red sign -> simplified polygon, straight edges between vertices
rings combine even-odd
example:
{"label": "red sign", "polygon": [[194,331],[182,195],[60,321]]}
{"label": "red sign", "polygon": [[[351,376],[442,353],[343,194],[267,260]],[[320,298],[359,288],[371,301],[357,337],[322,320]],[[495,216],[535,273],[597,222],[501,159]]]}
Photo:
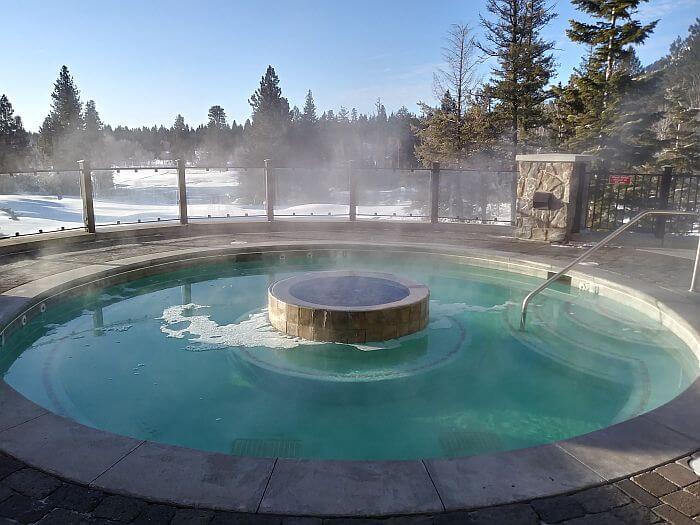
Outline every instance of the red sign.
{"label": "red sign", "polygon": [[630,185],[632,181],[631,182],[632,177],[631,176],[623,175],[612,175],[609,177],[609,181],[611,184]]}

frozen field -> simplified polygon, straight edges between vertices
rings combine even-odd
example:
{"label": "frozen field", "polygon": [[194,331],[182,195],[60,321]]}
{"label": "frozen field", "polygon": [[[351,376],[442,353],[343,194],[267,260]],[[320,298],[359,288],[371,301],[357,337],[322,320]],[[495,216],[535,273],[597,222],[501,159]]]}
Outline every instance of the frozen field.
{"label": "frozen field", "polygon": [[[14,236],[17,231],[20,235],[38,233],[40,229],[46,232],[79,227],[83,226],[81,198],[75,197],[64,197],[60,200],[54,196],[34,196],[0,195],[0,236]],[[162,220],[173,220],[178,218],[178,205],[148,204],[133,204],[105,201],[95,199],[96,224],[103,225],[122,223],[131,223]],[[189,214],[191,218],[222,217],[227,216],[245,218],[265,215],[265,209],[261,207],[242,207],[228,204],[188,204]],[[341,216],[348,214],[348,206],[337,204],[320,204],[302,205],[275,209],[276,214],[287,216],[308,216],[312,214],[316,217]],[[412,213],[410,206],[402,205],[392,206],[358,206],[357,213],[372,218],[374,214],[392,216],[395,212],[398,217]],[[399,217],[406,220],[420,220],[418,217]]]}

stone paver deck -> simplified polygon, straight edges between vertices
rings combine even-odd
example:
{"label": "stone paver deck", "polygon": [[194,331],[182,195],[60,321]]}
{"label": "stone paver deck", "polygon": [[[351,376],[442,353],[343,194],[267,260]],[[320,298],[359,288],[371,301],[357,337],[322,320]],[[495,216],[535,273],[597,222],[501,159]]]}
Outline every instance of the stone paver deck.
{"label": "stone paver deck", "polygon": [[[547,524],[562,523],[569,524],[666,523],[696,525],[700,522],[700,479],[688,466],[688,458],[666,457],[660,466],[624,479],[576,492],[542,499],[525,498],[519,503],[448,512],[432,512],[408,516],[384,516],[380,518],[328,518],[228,512],[168,505],[101,491],[95,488],[79,485],[35,469],[10,456],[0,453],[0,525],[13,523],[70,524],[93,523],[234,524],[338,524],[371,523],[393,525],[404,524]],[[280,223],[275,231],[255,231],[255,226],[236,231],[207,235],[203,227],[193,229],[197,235],[182,236],[179,229],[143,229],[138,236],[104,235],[96,237],[73,237],[71,245],[44,243],[31,250],[19,244],[0,246],[0,293],[42,278],[92,265],[109,265],[110,261],[177,250],[214,246],[229,246],[233,243],[258,243],[300,241],[408,242],[491,250],[565,263],[580,253],[581,243],[563,247],[513,240],[507,227],[469,227],[465,226],[433,228],[397,227],[366,223],[332,231],[321,225],[296,223],[293,227]],[[700,312],[700,300],[686,292],[692,261],[683,256],[675,258],[673,249],[639,251],[632,247],[610,247],[602,250],[592,258],[593,265],[621,278],[642,279],[667,291],[670,298],[685,306],[691,314]],[[500,472],[489,472],[484,481],[506,483],[513,474],[505,463]],[[616,464],[613,458],[599,466],[604,478],[614,480]],[[426,462],[427,473],[434,476],[442,466],[437,462]],[[688,410],[700,423],[700,409],[692,405]],[[261,497],[257,510],[264,512],[265,501]],[[463,487],[476,492],[484,487]],[[456,508],[443,501],[442,508]]]}

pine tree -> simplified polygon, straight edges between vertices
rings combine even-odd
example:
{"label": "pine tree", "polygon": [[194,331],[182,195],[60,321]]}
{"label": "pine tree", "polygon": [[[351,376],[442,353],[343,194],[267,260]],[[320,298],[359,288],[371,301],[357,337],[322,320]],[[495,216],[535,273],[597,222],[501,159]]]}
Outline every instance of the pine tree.
{"label": "pine tree", "polygon": [[85,138],[86,156],[94,162],[100,160],[102,152],[101,148],[103,139],[103,124],[101,120],[94,101],[90,100],[86,103],[83,117]]}
{"label": "pine tree", "polygon": [[213,105],[208,112],[208,123],[200,132],[203,153],[207,161],[217,164],[225,163],[228,159],[231,147],[233,142],[232,131],[227,122],[227,118],[224,108],[218,105]]}
{"label": "pine tree", "polygon": [[302,117],[303,122],[314,125],[318,120],[315,103],[313,98],[312,91],[309,89],[305,98],[305,103],[303,108]]}
{"label": "pine tree", "polygon": [[554,43],[540,38],[540,32],[556,15],[552,12],[552,8],[543,1],[501,0],[500,2],[494,1],[489,5],[496,16],[496,22],[490,22],[482,18],[482,23],[487,30],[487,40],[492,47],[479,46],[486,54],[497,60],[498,66],[492,70],[495,79],[487,88],[489,99],[496,98],[495,115],[497,119],[505,121],[510,127],[513,155],[517,154],[521,142],[524,150],[531,139],[531,132],[543,124],[545,120],[543,105],[549,94],[545,89],[555,69],[555,64],[551,52]]}
{"label": "pine tree", "polygon": [[532,137],[531,132],[546,122],[544,104],[548,96],[546,88],[555,69],[555,63],[551,51],[555,43],[541,38],[541,30],[556,16],[545,0],[487,0],[486,8],[492,18],[479,17],[485,33],[484,41],[476,43],[484,54],[497,62],[492,71],[491,89],[492,95],[498,102],[494,108],[496,115],[510,131],[511,153],[512,161],[520,150],[522,141],[527,146]]}
{"label": "pine tree", "polygon": [[569,148],[594,153],[613,165],[627,167],[641,165],[653,158],[659,146],[649,132],[661,115],[643,104],[643,100],[649,101],[659,82],[658,74],[644,72],[636,59],[633,46],[643,43],[654,30],[657,21],[644,25],[633,18],[640,3],[647,0],[572,0],[575,5],[593,19],[595,23],[579,22],[571,19],[567,34],[572,41],[589,45],[591,50],[583,67],[572,77],[568,89],[575,90],[573,96],[582,102],[581,111],[570,116],[574,129],[574,135],[568,142]]}
{"label": "pine tree", "polygon": [[190,160],[192,150],[190,142],[190,127],[185,123],[184,118],[181,114],[178,114],[173,125],[170,129],[170,138],[171,154],[174,159],[179,159]]}
{"label": "pine tree", "polygon": [[684,38],[678,37],[672,44],[668,54],[650,67],[663,71],[663,103],[664,115],[657,125],[659,137],[662,143],[662,148],[656,162],[657,165],[672,165],[678,172],[700,171],[700,18],[689,27],[688,35]]}
{"label": "pine tree", "polygon": [[207,126],[211,129],[215,129],[222,130],[226,129],[227,125],[226,116],[225,110],[219,105],[215,105],[209,108],[208,115],[208,122]]}
{"label": "pine tree", "polygon": [[67,67],[63,65],[60,71],[59,76],[54,85],[54,90],[51,96],[52,100],[51,110],[40,129],[41,138],[40,146],[45,157],[50,163],[59,166],[67,166],[74,167],[73,163],[84,156],[84,147],[82,134],[84,127],[80,94]]}
{"label": "pine tree", "polygon": [[14,110],[6,95],[2,94],[0,97],[0,172],[6,172],[15,170],[24,166],[29,154],[29,138],[28,134],[24,129],[21,118],[14,115]]}
{"label": "pine tree", "polygon": [[282,96],[282,91],[279,85],[280,80],[272,66],[268,66],[265,74],[261,79],[259,88],[255,91],[249,100],[252,110],[252,129],[247,138],[247,151],[246,155],[248,162],[260,165],[265,159],[274,158],[276,162],[282,162],[286,159],[288,147],[286,141],[290,123],[290,112],[288,100]]}
{"label": "pine tree", "polygon": [[686,102],[687,87],[680,83],[669,88],[666,93],[666,114],[669,125],[662,137],[663,147],[658,159],[658,165],[670,165],[680,172],[688,172],[700,170],[700,133],[698,133],[698,117],[700,113],[700,108],[687,107]]}

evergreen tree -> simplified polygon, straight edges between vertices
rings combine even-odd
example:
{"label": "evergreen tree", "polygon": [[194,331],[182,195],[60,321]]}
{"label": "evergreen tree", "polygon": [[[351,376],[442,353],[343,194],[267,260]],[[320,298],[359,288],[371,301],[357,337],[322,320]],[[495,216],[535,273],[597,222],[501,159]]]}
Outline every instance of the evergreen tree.
{"label": "evergreen tree", "polygon": [[208,115],[208,128],[213,129],[224,130],[227,126],[226,115],[225,111],[220,105],[215,105],[209,108]]}
{"label": "evergreen tree", "polygon": [[173,159],[177,159],[190,160],[192,150],[190,140],[190,127],[185,123],[184,118],[181,114],[178,114],[173,125],[170,129],[170,148]]}
{"label": "evergreen tree", "polygon": [[90,100],[86,103],[83,117],[84,125],[84,140],[87,157],[93,161],[93,163],[102,160],[103,124],[101,120],[94,101]]}
{"label": "evergreen tree", "polygon": [[698,119],[700,108],[687,107],[687,86],[682,82],[668,88],[665,95],[666,107],[666,114],[668,126],[662,136],[663,148],[657,161],[661,165],[670,165],[680,172],[688,172],[700,170],[700,137]]}
{"label": "evergreen tree", "polygon": [[663,99],[662,103],[664,115],[657,124],[658,135],[662,143],[662,148],[656,163],[660,165],[673,165],[679,172],[700,171],[700,131],[700,19],[696,19],[689,29],[688,35],[684,38],[678,37],[671,46],[669,54],[652,65],[650,69],[663,71]]}
{"label": "evergreen tree", "polygon": [[484,41],[477,44],[484,54],[497,62],[492,71],[491,89],[493,97],[498,100],[495,109],[496,114],[510,132],[511,152],[512,160],[520,150],[522,141],[527,146],[532,137],[531,132],[545,123],[544,101],[549,97],[545,89],[555,69],[555,62],[552,54],[553,42],[544,40],[539,33],[556,16],[545,0],[487,0],[486,8],[492,18],[479,17],[485,33]]}
{"label": "evergreen tree", "polygon": [[28,134],[24,129],[21,118],[14,115],[14,110],[6,95],[2,94],[0,97],[0,172],[6,172],[18,169],[24,166],[29,154],[29,138]]}
{"label": "evergreen tree", "polygon": [[290,123],[290,112],[288,100],[282,96],[282,91],[279,85],[279,78],[272,66],[268,66],[265,74],[261,79],[259,87],[253,94],[249,100],[252,110],[252,127],[247,139],[247,158],[248,162],[259,165],[267,158],[274,158],[277,163],[285,161],[288,149],[286,141]]}
{"label": "evergreen tree", "polygon": [[584,65],[572,77],[568,89],[574,92],[567,97],[579,100],[582,106],[569,119],[574,128],[574,134],[567,144],[572,149],[591,152],[617,166],[638,166],[652,159],[658,148],[658,142],[649,134],[661,113],[649,110],[650,97],[658,86],[659,78],[657,74],[644,72],[638,63],[633,46],[643,43],[654,30],[657,21],[644,25],[633,18],[640,3],[646,0],[572,0],[577,7],[594,19],[594,23],[571,21],[567,34],[572,41],[589,45],[591,50]]}
{"label": "evergreen tree", "polygon": [[60,71],[59,76],[54,85],[54,90],[51,96],[52,100],[51,110],[40,130],[41,137],[40,146],[44,155],[48,162],[58,167],[74,167],[74,163],[84,156],[83,132],[84,126],[82,111],[82,104],[80,100],[79,92],[67,67],[63,65]]}
{"label": "evergreen tree", "polygon": [[219,164],[227,161],[232,143],[231,130],[227,123],[225,110],[220,105],[213,105],[208,112],[208,122],[203,131],[204,138],[202,144],[207,161]]}
{"label": "evergreen tree", "polygon": [[313,125],[318,121],[315,104],[311,90],[308,90],[307,94],[305,98],[305,103],[303,108],[302,117],[303,122]]}

